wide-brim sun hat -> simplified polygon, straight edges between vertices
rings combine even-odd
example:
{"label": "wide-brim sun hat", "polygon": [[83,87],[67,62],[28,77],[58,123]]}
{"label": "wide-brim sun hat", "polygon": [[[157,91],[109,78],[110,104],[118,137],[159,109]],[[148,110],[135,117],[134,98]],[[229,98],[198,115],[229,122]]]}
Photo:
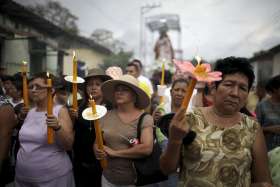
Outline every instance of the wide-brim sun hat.
{"label": "wide-brim sun hat", "polygon": [[109,101],[113,103],[114,103],[114,95],[115,89],[117,85],[124,85],[132,89],[133,91],[136,95],[137,96],[136,101],[136,107],[140,109],[144,109],[148,107],[150,103],[150,100],[147,94],[140,88],[139,87],[139,83],[137,79],[130,75],[126,75],[128,74],[121,76],[119,79],[115,80],[109,80],[103,83],[103,84],[101,88],[103,95],[104,98]]}
{"label": "wide-brim sun hat", "polygon": [[102,69],[96,68],[92,68],[94,69],[90,69],[88,72],[88,74],[83,78],[87,81],[91,78],[99,78],[103,81],[111,80],[113,78],[111,77],[110,76],[105,74],[105,73]]}

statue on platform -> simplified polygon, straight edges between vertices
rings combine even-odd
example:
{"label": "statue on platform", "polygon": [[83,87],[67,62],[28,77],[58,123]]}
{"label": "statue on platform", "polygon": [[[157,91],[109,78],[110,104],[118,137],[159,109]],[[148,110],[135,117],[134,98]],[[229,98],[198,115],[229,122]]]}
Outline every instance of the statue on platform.
{"label": "statue on platform", "polygon": [[171,41],[168,36],[167,34],[167,30],[164,30],[160,31],[160,36],[155,45],[154,51],[155,53],[155,58],[157,61],[164,60],[169,61],[167,62],[172,62],[172,60],[174,57],[174,51],[172,46]]}

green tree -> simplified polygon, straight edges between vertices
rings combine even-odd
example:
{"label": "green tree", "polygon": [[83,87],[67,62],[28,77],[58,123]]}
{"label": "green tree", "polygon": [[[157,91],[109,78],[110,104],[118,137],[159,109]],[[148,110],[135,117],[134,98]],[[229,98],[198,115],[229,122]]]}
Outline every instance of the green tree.
{"label": "green tree", "polygon": [[119,53],[115,54],[113,54],[104,59],[104,63],[99,65],[100,68],[104,70],[111,66],[117,66],[121,67],[124,72],[125,68],[129,62],[132,57],[133,53],[132,52],[128,52],[120,51]]}
{"label": "green tree", "polygon": [[62,6],[59,2],[53,1],[49,1],[48,3],[44,4],[37,4],[34,6],[27,7],[31,10],[31,11],[38,15],[43,17],[56,25],[64,30],[78,35],[79,31],[76,21],[79,19],[75,15],[70,12],[70,10]]}

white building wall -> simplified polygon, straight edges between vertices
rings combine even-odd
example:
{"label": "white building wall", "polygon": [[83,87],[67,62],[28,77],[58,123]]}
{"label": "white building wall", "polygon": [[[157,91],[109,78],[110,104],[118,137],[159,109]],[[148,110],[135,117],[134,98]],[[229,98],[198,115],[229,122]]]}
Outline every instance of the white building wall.
{"label": "white building wall", "polygon": [[273,76],[280,75],[280,52],[276,54],[275,55],[273,58],[273,70],[272,74]]}
{"label": "white building wall", "polygon": [[21,71],[22,62],[23,60],[29,62],[30,62],[29,52],[28,39],[25,39],[21,38],[23,39],[6,40],[4,41],[3,57],[4,66],[7,68],[7,73],[12,75],[13,74],[17,72]]}
{"label": "white building wall", "polygon": [[75,50],[77,58],[81,61],[86,63],[86,69],[98,68],[98,65],[103,63],[103,61],[106,56],[87,48],[80,48],[78,49],[71,49],[67,51],[69,54],[69,55],[64,57],[64,63],[63,68],[64,66],[63,74],[68,75],[72,75],[73,68],[72,61],[72,56],[73,50]]}
{"label": "white building wall", "polygon": [[52,48],[48,47],[47,46],[46,61],[46,71],[47,71],[55,75],[57,75],[58,61],[58,52],[53,50]]}

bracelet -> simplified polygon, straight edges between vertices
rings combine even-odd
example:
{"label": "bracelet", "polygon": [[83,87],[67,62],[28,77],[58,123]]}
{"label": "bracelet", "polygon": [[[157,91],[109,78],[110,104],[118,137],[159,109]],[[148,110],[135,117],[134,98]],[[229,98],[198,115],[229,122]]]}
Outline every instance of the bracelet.
{"label": "bracelet", "polygon": [[59,124],[57,128],[53,128],[53,130],[57,132],[58,131],[63,127],[60,125]]}

